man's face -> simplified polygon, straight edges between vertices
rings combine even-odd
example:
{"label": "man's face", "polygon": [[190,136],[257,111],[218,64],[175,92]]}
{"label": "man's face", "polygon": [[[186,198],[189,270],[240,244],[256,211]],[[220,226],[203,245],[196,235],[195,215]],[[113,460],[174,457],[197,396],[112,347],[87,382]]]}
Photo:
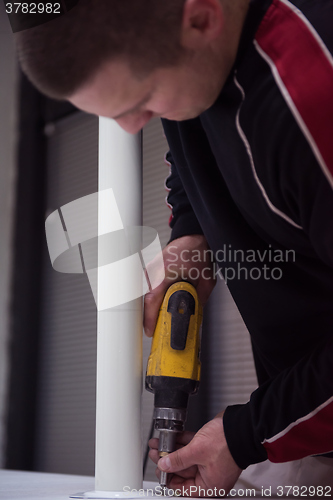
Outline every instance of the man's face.
{"label": "man's face", "polygon": [[210,107],[216,99],[221,89],[226,76],[213,69],[212,65],[199,64],[195,61],[189,61],[174,67],[157,69],[142,79],[137,79],[124,61],[113,61],[106,64],[97,73],[91,82],[72,95],[69,99],[78,108],[90,113],[115,119],[122,128],[130,133],[136,133],[152,118],[156,116],[178,121],[194,118]]}

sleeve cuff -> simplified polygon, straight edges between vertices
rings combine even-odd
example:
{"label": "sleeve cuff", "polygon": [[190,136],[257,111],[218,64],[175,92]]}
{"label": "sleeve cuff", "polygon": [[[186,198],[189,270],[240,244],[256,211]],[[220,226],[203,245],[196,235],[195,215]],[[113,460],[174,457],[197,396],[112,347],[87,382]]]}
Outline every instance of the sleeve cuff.
{"label": "sleeve cuff", "polygon": [[172,230],[171,235],[169,243],[174,240],[183,236],[195,234],[204,234],[202,229],[200,225],[192,211],[187,211],[178,215],[176,221],[173,226],[171,222]]}
{"label": "sleeve cuff", "polygon": [[228,406],[225,411],[223,418],[224,431],[229,450],[237,465],[242,469],[246,469],[249,465],[261,462],[267,460],[267,454],[265,448],[255,436],[252,423],[250,404]]}

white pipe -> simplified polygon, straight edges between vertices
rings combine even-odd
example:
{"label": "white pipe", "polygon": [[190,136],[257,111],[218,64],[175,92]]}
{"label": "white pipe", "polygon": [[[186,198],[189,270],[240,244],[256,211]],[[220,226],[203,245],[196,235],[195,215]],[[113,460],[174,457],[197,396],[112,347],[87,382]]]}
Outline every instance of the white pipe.
{"label": "white pipe", "polygon": [[[142,297],[127,303],[98,313],[96,431],[96,452],[95,489],[99,491],[122,491],[125,486],[135,489],[142,489],[142,453],[141,420],[142,364]],[[142,179],[141,156],[141,138],[126,133],[112,120],[100,117],[99,130],[99,191],[112,188],[124,228],[142,225]],[[140,273],[134,273],[135,276],[124,276],[124,283],[129,279],[141,279]],[[101,210],[99,217],[99,227],[104,225],[102,218],[106,213]],[[111,282],[109,290],[113,289],[121,283]],[[139,284],[133,282],[133,288]],[[100,290],[97,283],[97,295]],[[104,272],[102,267],[98,272]]]}

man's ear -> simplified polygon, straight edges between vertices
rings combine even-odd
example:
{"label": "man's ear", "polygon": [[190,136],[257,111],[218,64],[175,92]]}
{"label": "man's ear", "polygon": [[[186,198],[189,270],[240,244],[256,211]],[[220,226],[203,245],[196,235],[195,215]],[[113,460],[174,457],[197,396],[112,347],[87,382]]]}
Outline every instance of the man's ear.
{"label": "man's ear", "polygon": [[224,27],[225,19],[224,11],[220,0],[185,0],[182,23],[181,40],[181,44],[184,48],[193,50],[201,48],[208,45],[219,37]]}

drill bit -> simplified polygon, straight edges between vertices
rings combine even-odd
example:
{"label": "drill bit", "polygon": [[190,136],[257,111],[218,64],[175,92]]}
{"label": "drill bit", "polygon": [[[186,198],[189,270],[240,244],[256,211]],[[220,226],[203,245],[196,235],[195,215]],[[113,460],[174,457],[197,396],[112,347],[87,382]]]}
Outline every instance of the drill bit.
{"label": "drill bit", "polygon": [[163,471],[161,471],[160,480],[160,486],[163,488],[167,486],[167,473]]}

